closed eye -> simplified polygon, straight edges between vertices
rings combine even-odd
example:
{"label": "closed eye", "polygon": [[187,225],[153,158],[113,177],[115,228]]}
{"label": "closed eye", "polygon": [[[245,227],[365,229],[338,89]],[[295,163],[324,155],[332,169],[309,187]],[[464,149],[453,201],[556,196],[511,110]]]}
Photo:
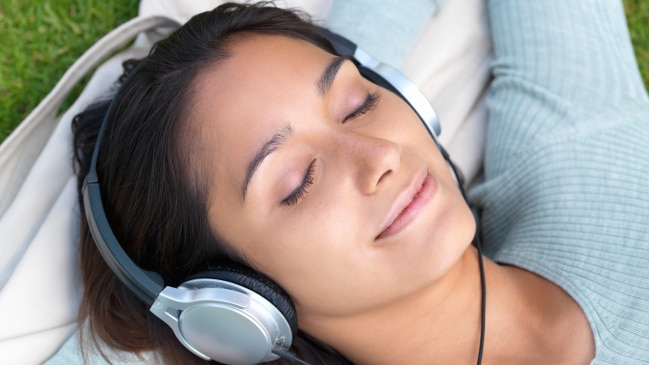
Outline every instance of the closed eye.
{"label": "closed eye", "polygon": [[380,94],[377,90],[368,94],[363,103],[355,110],[351,113],[345,117],[342,123],[345,123],[356,118],[357,118],[374,109],[378,103],[380,98]]}
{"label": "closed eye", "polygon": [[308,188],[313,184],[314,179],[314,167],[316,160],[314,159],[309,165],[306,170],[302,181],[299,186],[295,188],[292,192],[281,201],[281,204],[287,206],[293,206],[297,204],[304,195],[308,192]]}

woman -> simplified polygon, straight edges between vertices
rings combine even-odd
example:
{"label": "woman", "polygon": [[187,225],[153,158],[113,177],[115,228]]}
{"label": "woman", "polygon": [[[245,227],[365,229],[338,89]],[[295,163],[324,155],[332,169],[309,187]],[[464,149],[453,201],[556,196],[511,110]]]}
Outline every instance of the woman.
{"label": "woman", "polygon": [[[478,253],[471,245],[477,226],[443,157],[413,111],[399,97],[363,78],[352,63],[338,57],[313,28],[290,12],[267,7],[230,5],[197,17],[156,47],[119,91],[104,136],[97,166],[110,224],[131,258],[142,268],[159,273],[167,285],[177,285],[192,274],[225,261],[240,262],[270,277],[290,295],[297,312],[300,335],[293,348],[298,357],[313,363],[474,363],[479,356],[481,294]],[[646,149],[648,100],[636,71],[619,2],[521,2],[501,0],[489,2],[496,57],[490,100],[491,116],[484,180],[471,193],[481,210],[481,229],[490,260],[484,262],[488,292],[483,363],[567,364],[648,362],[649,358],[648,206]],[[88,318],[89,332],[114,348],[134,352],[153,350],[167,363],[189,363],[202,361],[182,348],[171,333],[106,267],[86,228],[82,228],[82,273],[86,290],[79,318]],[[75,131],[80,185],[87,173],[105,105],[79,117]]]}

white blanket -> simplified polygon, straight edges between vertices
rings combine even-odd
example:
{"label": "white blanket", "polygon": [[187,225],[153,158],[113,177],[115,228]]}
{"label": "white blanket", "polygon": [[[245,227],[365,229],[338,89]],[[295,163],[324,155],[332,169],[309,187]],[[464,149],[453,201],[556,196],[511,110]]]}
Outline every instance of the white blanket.
{"label": "white blanket", "polygon": [[[0,364],[38,364],[49,358],[75,330],[78,304],[82,289],[78,275],[76,247],[79,211],[76,201],[76,182],[71,166],[72,157],[70,123],[73,116],[98,97],[108,94],[111,86],[121,71],[121,60],[144,55],[155,40],[168,32],[173,22],[181,23],[197,12],[209,9],[222,2],[218,0],[142,0],[138,18],[103,39],[71,68],[60,83],[0,147],[0,313]],[[483,0],[445,0],[442,8],[427,20],[422,32],[401,63],[404,73],[419,84],[438,112],[442,125],[441,140],[470,181],[480,170],[486,120],[484,95],[489,76],[488,67],[491,49]],[[114,57],[99,68],[75,104],[61,116],[56,115],[57,108],[75,83],[109,54],[146,29],[146,33],[141,33],[132,47]],[[300,7],[324,22],[334,5],[333,0],[294,0],[279,2],[284,6]],[[357,40],[358,44],[373,53],[382,53],[371,43],[371,36]]]}

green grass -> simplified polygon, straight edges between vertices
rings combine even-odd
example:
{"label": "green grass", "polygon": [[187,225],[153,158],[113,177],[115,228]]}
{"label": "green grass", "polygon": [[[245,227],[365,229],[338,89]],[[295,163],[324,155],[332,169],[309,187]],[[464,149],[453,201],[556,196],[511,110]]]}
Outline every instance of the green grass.
{"label": "green grass", "polygon": [[625,0],[624,5],[632,41],[641,73],[645,86],[649,91],[649,1],[645,0]]}
{"label": "green grass", "polygon": [[[36,2],[19,0],[0,0],[0,143],[13,130],[51,89],[71,64],[90,46],[109,31],[137,14],[138,0],[64,0]],[[624,3],[634,47],[645,85],[649,88],[649,0],[625,0]],[[79,86],[72,95],[77,95],[81,88]]]}
{"label": "green grass", "polygon": [[[109,31],[120,24],[137,15],[139,0],[67,0],[45,1],[0,0],[0,142],[7,136],[45,96],[62,76],[68,67],[89,47]],[[81,91],[80,87],[75,90],[75,95]]]}

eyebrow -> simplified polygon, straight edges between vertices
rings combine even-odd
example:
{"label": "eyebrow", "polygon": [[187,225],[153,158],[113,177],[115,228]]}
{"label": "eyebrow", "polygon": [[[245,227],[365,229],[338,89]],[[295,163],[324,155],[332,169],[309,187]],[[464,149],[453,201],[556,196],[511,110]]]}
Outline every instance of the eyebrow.
{"label": "eyebrow", "polygon": [[333,59],[326,68],[317,83],[318,90],[321,96],[325,96],[325,95],[329,90],[342,64],[347,58],[340,56]]}
{"label": "eyebrow", "polygon": [[244,202],[245,199],[247,188],[254,173],[266,157],[280,148],[283,143],[292,135],[293,131],[291,124],[287,124],[276,133],[267,141],[266,141],[254,156],[247,166],[246,173],[242,188],[242,198]]}
{"label": "eyebrow", "polygon": [[[293,133],[292,127],[289,123],[272,136],[269,140],[264,143],[254,156],[247,166],[245,176],[242,187],[242,198],[244,202],[248,186],[256,170],[266,157],[280,148],[283,144]],[[329,63],[316,83],[318,91],[321,96],[325,96],[328,92],[342,64],[348,58],[338,56]]]}

